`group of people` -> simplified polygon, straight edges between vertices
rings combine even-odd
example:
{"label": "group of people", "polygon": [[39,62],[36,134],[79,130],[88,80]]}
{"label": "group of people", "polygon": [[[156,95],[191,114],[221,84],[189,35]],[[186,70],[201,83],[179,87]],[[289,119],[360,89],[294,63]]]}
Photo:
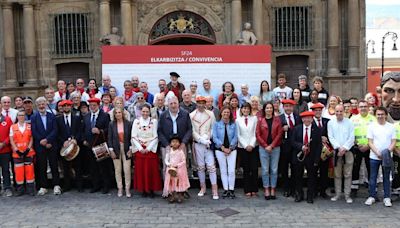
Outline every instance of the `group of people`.
{"label": "group of people", "polygon": [[[296,202],[306,201],[313,204],[315,197],[327,198],[330,178],[334,178],[334,194],[330,200],[335,201],[341,199],[343,187],[345,202],[352,203],[360,184],[360,169],[363,158],[368,171],[369,197],[364,204],[371,205],[377,200],[377,181],[379,168],[382,167],[385,206],[391,206],[391,188],[400,188],[398,170],[392,170],[393,162],[398,163],[400,154],[400,103],[400,72],[390,72],[383,76],[379,94],[368,93],[364,99],[352,98],[345,100],[330,94],[323,86],[323,78],[317,76],[312,79],[312,90],[305,75],[299,76],[298,87],[292,89],[286,85],[286,77],[283,73],[277,76],[278,86],[272,90],[268,81],[261,81],[258,94],[250,94],[248,86],[243,83],[238,94],[230,81],[222,84],[222,92],[212,88],[210,79],[204,79],[202,89],[193,82],[188,90],[180,81],[178,72],[170,72],[170,83],[159,79],[159,91],[154,95],[150,93],[146,82],[140,82],[137,76],[124,82],[124,91],[118,91],[111,83],[110,75],[103,76],[102,86],[98,87],[94,79],[89,80],[87,88],[81,78],[72,83],[58,81],[56,90],[50,87],[45,90],[45,95],[34,100],[29,97],[14,97],[15,108],[11,107],[11,97],[5,96],[1,97],[0,134],[0,165],[2,169],[3,187],[5,196],[29,194],[45,195],[50,185],[47,179],[48,165],[52,176],[53,194],[58,195],[75,187],[80,192],[84,192],[84,177],[89,175],[91,183],[91,193],[97,192],[108,193],[115,179],[119,197],[131,197],[131,182],[134,190],[152,198],[159,191],[171,202],[180,202],[189,197],[187,191],[190,186],[188,170],[189,165],[197,174],[200,184],[199,198],[207,195],[206,178],[207,172],[211,183],[211,195],[213,199],[226,198],[235,198],[235,184],[237,169],[243,169],[243,183],[244,193],[247,198],[257,197],[259,189],[258,183],[260,163],[264,199],[271,200],[277,199],[277,184],[279,175],[285,197],[293,196]],[[76,154],[71,159],[59,152],[72,145]],[[217,180],[217,169],[219,169],[223,192],[219,194]],[[307,177],[307,191],[304,195],[303,185],[305,170]],[[11,183],[10,166],[13,172],[15,192]],[[61,185],[59,164],[62,168],[63,180]],[[395,175],[391,187],[390,175]]]}

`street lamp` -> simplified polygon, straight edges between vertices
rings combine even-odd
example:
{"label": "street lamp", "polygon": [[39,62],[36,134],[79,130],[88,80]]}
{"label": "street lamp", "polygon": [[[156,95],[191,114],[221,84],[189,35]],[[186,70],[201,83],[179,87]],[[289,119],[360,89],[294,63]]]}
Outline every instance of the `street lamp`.
{"label": "street lamp", "polygon": [[375,50],[374,45],[375,47],[375,41],[373,40],[368,40],[368,42],[366,44],[366,51],[368,55],[369,46],[371,43],[372,47],[371,54],[375,54]]}
{"label": "street lamp", "polygon": [[397,33],[393,32],[387,32],[382,38],[382,58],[381,75],[383,78],[384,70],[384,47],[385,39],[386,37],[391,35],[392,37],[393,42],[394,42],[392,50],[395,51],[397,51],[396,41],[398,38]]}

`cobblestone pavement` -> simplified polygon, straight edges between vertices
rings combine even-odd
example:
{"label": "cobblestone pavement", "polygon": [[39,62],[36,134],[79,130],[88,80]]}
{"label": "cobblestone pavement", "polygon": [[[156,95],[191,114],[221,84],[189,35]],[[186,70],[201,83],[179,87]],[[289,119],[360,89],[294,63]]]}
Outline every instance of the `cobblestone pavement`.
{"label": "cobblestone pavement", "polygon": [[[385,208],[381,201],[370,207],[363,205],[366,195],[365,188],[359,197],[355,199],[353,205],[348,205],[342,200],[334,202],[317,198],[312,206],[305,202],[295,203],[293,198],[285,198],[279,191],[277,200],[267,201],[262,197],[247,199],[243,194],[241,189],[236,190],[237,199],[228,199],[212,200],[210,194],[202,198],[197,198],[197,188],[190,191],[192,198],[181,204],[170,204],[160,197],[152,198],[143,198],[136,192],[131,199],[117,197],[115,190],[106,196],[100,193],[91,194],[87,193],[79,193],[75,191],[67,192],[60,196],[55,196],[50,192],[44,196],[25,196],[8,198],[0,197],[0,227],[120,227],[361,227],[400,227],[400,201],[394,202],[392,208]],[[230,208],[240,213],[226,218],[221,217],[213,212],[226,208]]]}

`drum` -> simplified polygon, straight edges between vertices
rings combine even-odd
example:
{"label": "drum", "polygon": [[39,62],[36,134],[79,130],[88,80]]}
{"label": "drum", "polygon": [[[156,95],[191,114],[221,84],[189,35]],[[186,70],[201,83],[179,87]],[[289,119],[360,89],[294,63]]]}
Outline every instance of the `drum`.
{"label": "drum", "polygon": [[331,157],[333,157],[334,153],[334,149],[333,148],[328,142],[322,143],[323,148],[322,146],[321,159],[323,161],[325,161]]}
{"label": "drum", "polygon": [[69,139],[71,140],[67,140],[67,143],[65,147],[64,147],[60,150],[60,154],[65,160],[70,161],[71,161],[79,154],[80,148],[78,145],[76,140],[74,139]]}
{"label": "drum", "polygon": [[93,147],[92,150],[96,158],[96,161],[99,162],[104,160],[110,157],[110,153],[108,148],[107,143],[103,143]]}
{"label": "drum", "polygon": [[173,167],[169,167],[171,168],[168,168],[168,173],[171,175],[169,176],[176,177],[177,175],[177,169]]}

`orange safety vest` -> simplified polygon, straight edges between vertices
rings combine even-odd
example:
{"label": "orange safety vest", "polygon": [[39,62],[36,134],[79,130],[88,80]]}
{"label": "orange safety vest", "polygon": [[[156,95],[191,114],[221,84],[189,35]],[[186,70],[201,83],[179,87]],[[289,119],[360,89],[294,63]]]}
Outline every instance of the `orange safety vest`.
{"label": "orange safety vest", "polygon": [[[13,132],[13,136],[12,136],[18,150],[22,152],[26,150],[28,146],[32,136],[31,125],[28,123],[26,123],[26,127],[24,132],[22,133],[19,128],[18,125],[18,123],[11,125],[11,127]],[[28,157],[33,157],[35,154],[35,152],[32,147],[27,156]],[[14,150],[12,156],[14,158],[18,158],[20,157]]]}

